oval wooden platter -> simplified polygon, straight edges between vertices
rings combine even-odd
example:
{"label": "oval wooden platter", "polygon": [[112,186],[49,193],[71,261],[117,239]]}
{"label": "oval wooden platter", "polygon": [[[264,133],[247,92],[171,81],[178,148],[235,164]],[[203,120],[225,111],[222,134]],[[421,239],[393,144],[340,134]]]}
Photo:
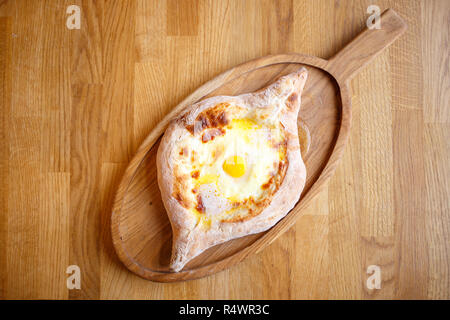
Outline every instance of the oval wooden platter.
{"label": "oval wooden platter", "polygon": [[[350,78],[361,68],[405,31],[406,25],[394,11],[388,9],[381,17],[382,28],[378,30],[366,30],[330,60],[298,54],[285,54],[269,56],[250,61],[235,67],[221,74],[199,88],[178,105],[158,124],[141,145],[128,167],[117,191],[112,216],[112,238],[118,256],[128,269],[149,280],[167,282],[194,279],[209,275],[229,267],[241,261],[248,256],[259,251],[273,241],[293,224],[314,196],[318,194],[333,173],[343,152],[349,134],[351,118],[351,96],[348,84]],[[160,139],[169,122],[187,106],[208,97],[219,95],[236,95],[255,91],[271,83],[281,76],[297,70],[303,65],[308,71],[308,79],[301,98],[301,109],[299,117],[306,123],[311,135],[309,152],[303,156],[307,171],[307,180],[299,202],[287,215],[268,231],[236,239],[210,248],[191,261],[178,273],[171,272],[168,268],[171,250],[171,227],[162,202],[157,182],[156,155]]]}

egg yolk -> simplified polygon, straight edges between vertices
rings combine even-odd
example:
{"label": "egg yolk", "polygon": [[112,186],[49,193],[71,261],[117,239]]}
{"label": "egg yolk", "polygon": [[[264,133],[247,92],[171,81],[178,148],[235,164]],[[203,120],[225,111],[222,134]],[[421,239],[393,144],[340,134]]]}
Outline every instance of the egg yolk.
{"label": "egg yolk", "polygon": [[239,156],[231,156],[224,161],[223,166],[223,170],[229,175],[235,178],[238,178],[245,174],[245,162],[243,158]]}

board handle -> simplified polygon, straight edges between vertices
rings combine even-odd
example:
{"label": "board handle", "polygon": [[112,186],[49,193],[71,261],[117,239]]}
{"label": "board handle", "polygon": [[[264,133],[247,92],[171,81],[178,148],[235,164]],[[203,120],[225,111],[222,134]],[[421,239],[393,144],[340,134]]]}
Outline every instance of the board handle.
{"label": "board handle", "polygon": [[329,60],[328,71],[336,78],[342,81],[348,81],[363,67],[368,63],[406,31],[407,26],[403,19],[392,9],[387,9],[380,17],[381,29],[371,29],[367,28],[333,57]]}

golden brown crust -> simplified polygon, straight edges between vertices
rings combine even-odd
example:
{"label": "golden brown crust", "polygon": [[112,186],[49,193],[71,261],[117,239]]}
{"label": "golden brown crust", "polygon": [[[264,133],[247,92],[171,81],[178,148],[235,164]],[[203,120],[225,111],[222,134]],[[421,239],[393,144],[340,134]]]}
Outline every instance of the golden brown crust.
{"label": "golden brown crust", "polygon": [[[181,270],[187,262],[211,246],[239,237],[267,230],[286,215],[298,200],[303,189],[306,177],[306,171],[300,152],[297,122],[301,92],[305,83],[307,74],[306,69],[303,68],[296,72],[281,78],[276,82],[264,89],[252,94],[246,94],[234,97],[220,96],[207,99],[188,107],[184,113],[170,124],[163,137],[159,147],[157,156],[158,182],[165,207],[172,225],[173,241],[171,268],[175,271]],[[185,146],[180,147],[178,142],[188,135],[204,134],[208,132],[203,143],[208,143],[221,133],[235,116],[241,112],[247,112],[254,109],[268,110],[273,114],[275,112],[286,134],[281,147],[285,147],[285,158],[283,163],[262,188],[266,187],[267,191],[262,199],[246,199],[249,210],[248,215],[210,221],[207,229],[199,223],[199,218],[191,212],[191,208],[195,208],[200,215],[205,211],[201,196],[195,188],[186,189],[186,185],[177,170],[177,162],[173,159],[196,159],[195,151]],[[194,170],[187,175],[186,180],[195,179],[192,175],[196,175]],[[219,130],[210,135],[209,130]],[[194,199],[193,203],[188,199]]]}

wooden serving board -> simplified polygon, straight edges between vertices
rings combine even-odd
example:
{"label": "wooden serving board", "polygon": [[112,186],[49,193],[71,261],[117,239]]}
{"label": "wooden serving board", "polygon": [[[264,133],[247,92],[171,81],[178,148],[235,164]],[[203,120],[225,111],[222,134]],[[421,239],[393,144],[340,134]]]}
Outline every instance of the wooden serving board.
{"label": "wooden serving board", "polygon": [[[293,53],[269,56],[250,61],[230,69],[200,87],[172,110],[154,129],[145,140],[130,163],[118,188],[112,214],[112,237],[117,254],[126,267],[140,276],[150,280],[166,282],[199,278],[219,271],[238,263],[251,254],[258,252],[273,241],[293,224],[314,196],[318,194],[327,181],[332,175],[342,155],[349,134],[351,118],[351,98],[349,82],[353,75],[406,30],[406,23],[392,10],[386,10],[381,17],[381,29],[366,30],[362,33],[330,60]],[[311,134],[311,143],[309,151],[304,157],[307,173],[307,181],[299,201],[288,215],[267,231],[237,239],[212,247],[191,261],[178,273],[171,272],[168,267],[170,258],[172,233],[169,221],[162,202],[157,182],[156,161],[156,153],[160,139],[169,122],[187,106],[208,97],[219,95],[236,95],[255,91],[271,83],[279,77],[297,70],[304,65],[308,71],[308,79],[302,95],[300,117],[307,125]]]}

